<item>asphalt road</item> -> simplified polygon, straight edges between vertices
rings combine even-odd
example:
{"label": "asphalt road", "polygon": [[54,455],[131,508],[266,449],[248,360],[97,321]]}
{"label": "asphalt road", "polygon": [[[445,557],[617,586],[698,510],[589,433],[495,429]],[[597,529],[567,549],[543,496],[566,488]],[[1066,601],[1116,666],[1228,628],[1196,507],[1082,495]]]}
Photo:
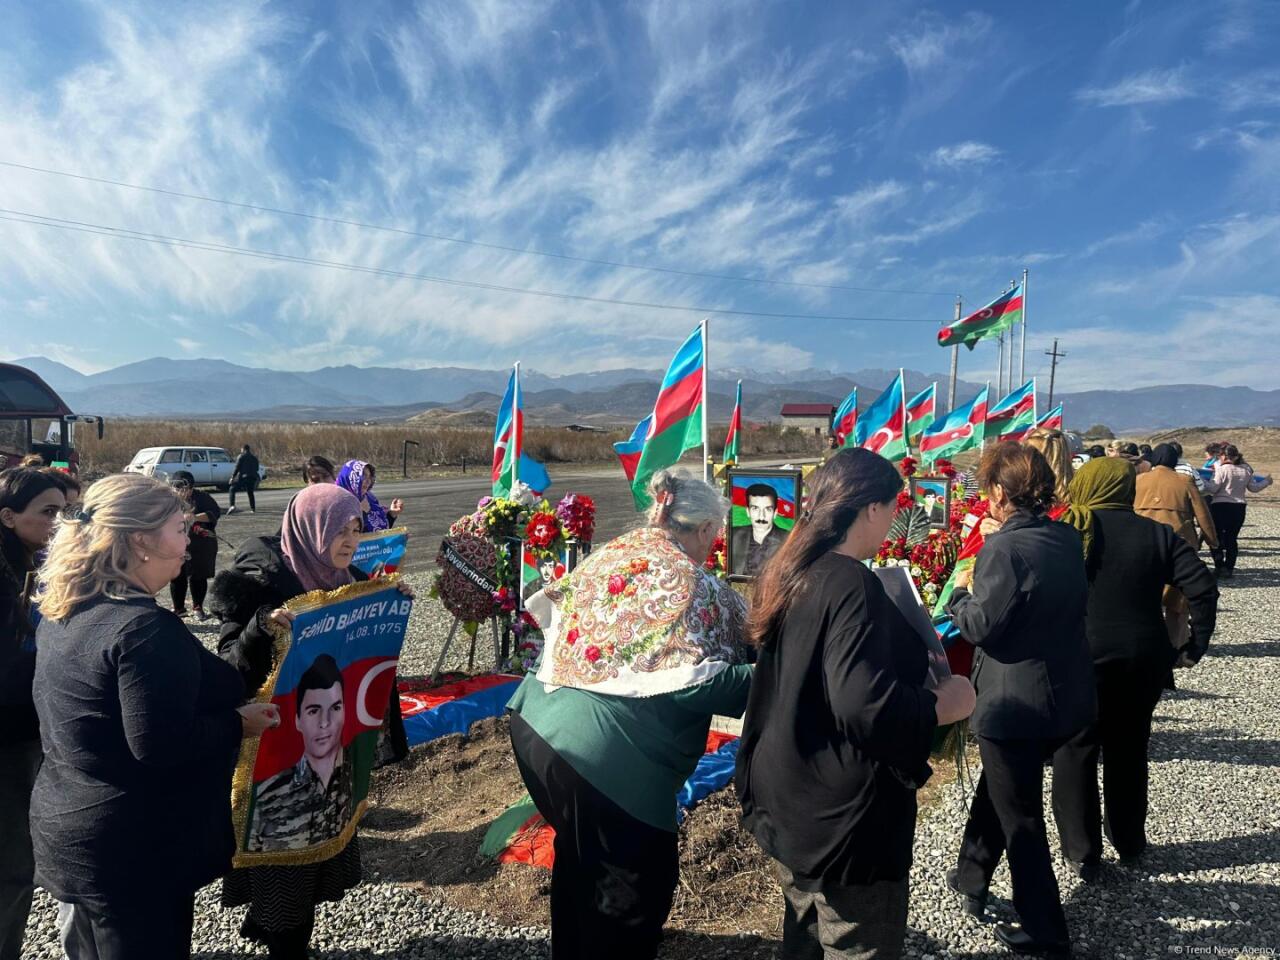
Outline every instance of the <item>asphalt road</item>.
{"label": "asphalt road", "polygon": [[[397,525],[410,529],[411,542],[405,569],[407,573],[423,573],[434,570],[437,547],[452,523],[461,516],[474,510],[478,499],[490,493],[490,481],[478,473],[474,478],[460,478],[378,483],[374,492],[385,507],[397,496],[404,501],[404,511]],[[553,504],[570,492],[583,493],[592,497],[597,507],[597,543],[618,536],[638,521],[630,489],[617,467],[607,472],[601,471],[556,475],[547,499]],[[234,555],[234,547],[250,537],[268,535],[276,532],[288,503],[298,490],[261,490],[256,493],[257,513],[249,513],[246,495],[237,493],[237,513],[226,516],[227,494],[213,494],[225,512],[216,529],[223,541],[219,551],[219,569],[228,566]]]}

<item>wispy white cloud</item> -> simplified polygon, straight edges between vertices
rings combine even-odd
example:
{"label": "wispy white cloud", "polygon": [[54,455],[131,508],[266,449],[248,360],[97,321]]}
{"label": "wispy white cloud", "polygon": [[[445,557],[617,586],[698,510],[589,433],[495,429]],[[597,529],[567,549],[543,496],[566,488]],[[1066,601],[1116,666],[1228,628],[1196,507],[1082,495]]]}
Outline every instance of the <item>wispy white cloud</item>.
{"label": "wispy white cloud", "polygon": [[956,144],[940,147],[930,154],[928,160],[931,165],[953,168],[978,167],[988,164],[1000,157],[1001,151],[992,145],[976,141],[965,141]]}
{"label": "wispy white cloud", "polygon": [[910,73],[916,74],[942,67],[953,62],[959,48],[975,46],[990,30],[994,22],[985,13],[969,12],[956,21],[946,21],[934,15],[925,15],[910,29],[893,34],[889,39],[889,47]]}
{"label": "wispy white cloud", "polygon": [[1084,88],[1076,92],[1076,100],[1102,107],[1109,107],[1164,103],[1185,99],[1194,95],[1195,91],[1184,68],[1154,69],[1130,75],[1108,86]]}

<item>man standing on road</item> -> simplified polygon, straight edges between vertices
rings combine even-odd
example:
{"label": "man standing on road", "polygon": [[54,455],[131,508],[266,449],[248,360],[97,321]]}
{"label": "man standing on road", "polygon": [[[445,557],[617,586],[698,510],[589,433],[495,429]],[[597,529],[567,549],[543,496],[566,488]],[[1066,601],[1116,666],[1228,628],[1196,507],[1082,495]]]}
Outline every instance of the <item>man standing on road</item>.
{"label": "man standing on road", "polygon": [[235,500],[237,492],[243,490],[247,495],[251,512],[256,513],[256,506],[254,490],[259,479],[260,464],[258,460],[251,450],[249,445],[245,444],[242,448],[242,452],[236,460],[229,490],[229,505],[228,514],[236,512]]}

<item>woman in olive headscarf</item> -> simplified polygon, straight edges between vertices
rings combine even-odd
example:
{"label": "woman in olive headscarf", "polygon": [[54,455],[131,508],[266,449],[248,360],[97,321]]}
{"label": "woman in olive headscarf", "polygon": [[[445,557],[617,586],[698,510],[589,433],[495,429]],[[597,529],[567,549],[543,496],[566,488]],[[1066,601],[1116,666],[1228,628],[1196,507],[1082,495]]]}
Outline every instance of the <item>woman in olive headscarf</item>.
{"label": "woman in olive headscarf", "polygon": [[1123,862],[1137,859],[1145,850],[1148,770],[1147,752],[1152,716],[1174,656],[1164,624],[1162,597],[1166,584],[1181,590],[1190,605],[1192,638],[1183,653],[1190,664],[1198,661],[1206,650],[1215,625],[1217,590],[1213,576],[1191,547],[1169,527],[1134,513],[1136,473],[1132,464],[1119,457],[1088,461],[1075,476],[1069,488],[1070,507],[1063,519],[1082,532],[1089,586],[1086,628],[1097,683],[1098,719],[1058,750],[1054,758],[1053,807],[1065,856],[1076,873],[1088,882],[1097,878],[1102,852],[1102,812],[1098,801],[1097,766],[1102,751],[1107,835]]}

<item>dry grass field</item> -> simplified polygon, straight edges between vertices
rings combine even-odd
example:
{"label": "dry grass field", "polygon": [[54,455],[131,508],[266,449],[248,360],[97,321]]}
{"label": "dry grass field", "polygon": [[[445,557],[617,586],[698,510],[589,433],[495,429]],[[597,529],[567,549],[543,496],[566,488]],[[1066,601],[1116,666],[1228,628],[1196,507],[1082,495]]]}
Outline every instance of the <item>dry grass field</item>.
{"label": "dry grass field", "polygon": [[[492,456],[492,430],[487,428],[458,429],[436,428],[410,423],[385,425],[129,420],[108,420],[103,440],[84,430],[77,437],[83,471],[91,477],[121,470],[141,448],[168,445],[202,445],[222,447],[233,453],[248,442],[269,472],[268,482],[297,479],[302,463],[310,456],[321,455],[338,464],[354,457],[377,464],[388,478],[400,471],[405,439],[419,444],[409,448],[409,473],[415,479],[439,473],[456,473],[464,463],[485,469]],[[525,448],[533,458],[549,464],[606,464],[616,461],[612,443],[626,439],[626,431],[579,432],[561,428],[533,427],[526,429]],[[768,425],[746,429],[742,438],[743,455],[818,456],[822,447],[814,437]],[[713,454],[718,454],[728,425],[712,425]]]}

